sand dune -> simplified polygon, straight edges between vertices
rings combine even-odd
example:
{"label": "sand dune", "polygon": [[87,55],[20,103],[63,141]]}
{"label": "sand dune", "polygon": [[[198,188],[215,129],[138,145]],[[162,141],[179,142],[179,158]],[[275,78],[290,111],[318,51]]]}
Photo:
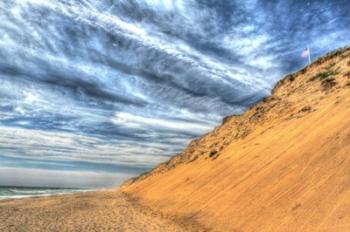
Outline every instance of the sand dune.
{"label": "sand dune", "polygon": [[288,76],[277,84],[271,96],[250,109],[242,115],[229,117],[224,120],[223,124],[210,133],[191,143],[185,151],[158,167],[151,172],[129,182],[123,187],[123,191],[139,198],[142,203],[156,210],[173,215],[192,215],[202,224],[213,231],[350,231],[350,48],[337,51],[318,60],[308,67],[295,74]]}

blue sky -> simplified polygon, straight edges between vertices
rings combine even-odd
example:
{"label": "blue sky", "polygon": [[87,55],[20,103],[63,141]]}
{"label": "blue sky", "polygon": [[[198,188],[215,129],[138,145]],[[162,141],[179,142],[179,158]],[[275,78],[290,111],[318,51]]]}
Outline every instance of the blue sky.
{"label": "blue sky", "polygon": [[221,1],[207,0],[119,0],[2,0],[0,5],[0,104],[0,184],[91,187],[112,186],[126,178],[146,170],[180,151],[193,139],[219,124],[224,116],[239,113],[247,107],[270,93],[271,88],[285,74],[296,70],[307,64],[299,56],[308,45],[314,57],[350,43],[350,13],[346,6],[348,1],[244,0]]}

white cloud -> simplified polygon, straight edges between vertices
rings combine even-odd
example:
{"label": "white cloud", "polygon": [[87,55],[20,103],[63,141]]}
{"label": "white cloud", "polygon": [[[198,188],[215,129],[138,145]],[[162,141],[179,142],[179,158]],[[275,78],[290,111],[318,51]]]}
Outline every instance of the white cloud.
{"label": "white cloud", "polygon": [[0,185],[7,186],[26,186],[31,187],[35,186],[42,187],[52,187],[75,188],[91,188],[112,187],[116,186],[120,184],[127,179],[131,177],[131,174],[115,173],[94,172],[90,171],[57,171],[41,169],[23,168],[14,168],[0,167]]}
{"label": "white cloud", "polygon": [[[223,39],[224,46],[229,49],[232,49],[235,54],[238,54],[242,56],[249,56],[256,53],[257,52],[261,51],[263,49],[263,45],[268,41],[269,37],[268,35],[264,34],[260,35],[248,36],[241,35],[234,33],[236,34],[230,34],[226,35]],[[243,28],[249,28],[246,30],[251,30],[250,24]]]}
{"label": "white cloud", "polygon": [[210,130],[213,127],[200,124],[183,122],[180,121],[161,119],[144,117],[124,112],[117,112],[112,120],[113,122],[122,126],[133,127],[150,127],[160,129],[174,130],[179,131],[197,133],[203,133]]}
{"label": "white cloud", "polygon": [[24,97],[25,95],[24,101],[29,104],[36,103],[34,102],[42,101],[39,94],[35,92],[25,91],[24,92]]}
{"label": "white cloud", "polygon": [[187,143],[187,140],[178,138],[173,139],[175,145],[169,147],[156,141],[150,142],[136,142],[132,139],[124,141],[113,141],[107,142],[102,138],[98,138],[64,132],[32,130],[31,129],[4,127],[0,126],[0,147],[2,154],[10,157],[28,159],[50,161],[84,161],[94,163],[107,163],[129,167],[149,167],[165,160],[165,155],[173,154],[181,147]]}
{"label": "white cloud", "polygon": [[183,9],[184,1],[182,0],[145,0],[143,1],[139,1],[141,5],[144,1],[145,2],[151,7],[157,7],[158,9],[160,8],[166,10]]}

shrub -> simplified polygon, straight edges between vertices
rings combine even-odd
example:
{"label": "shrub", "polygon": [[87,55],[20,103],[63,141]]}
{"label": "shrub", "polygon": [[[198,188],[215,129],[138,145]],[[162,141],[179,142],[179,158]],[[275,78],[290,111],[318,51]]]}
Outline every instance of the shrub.
{"label": "shrub", "polygon": [[329,70],[334,66],[335,66],[336,63],[332,62],[334,63],[330,63],[326,68],[328,70]]}
{"label": "shrub", "polygon": [[213,150],[209,152],[209,157],[212,158],[213,158],[219,153],[215,150]]}
{"label": "shrub", "polygon": [[294,73],[295,74],[289,74],[284,78],[277,83],[279,84],[283,84],[285,80],[289,80],[287,81],[293,82],[294,81],[296,76],[298,75]]}
{"label": "shrub", "polygon": [[326,79],[322,81],[322,85],[324,89],[324,90],[328,90],[335,86],[337,83],[334,78],[328,78],[330,79]]}
{"label": "shrub", "polygon": [[307,106],[303,107],[300,111],[301,112],[309,112],[313,109],[312,108],[311,106]]}
{"label": "shrub", "polygon": [[325,71],[317,74],[310,79],[310,81],[321,80],[323,80],[331,76],[333,76],[337,74],[335,71],[329,70],[327,71]]}
{"label": "shrub", "polygon": [[309,67],[306,67],[301,70],[300,71],[301,74],[305,74],[307,72],[308,68]]}

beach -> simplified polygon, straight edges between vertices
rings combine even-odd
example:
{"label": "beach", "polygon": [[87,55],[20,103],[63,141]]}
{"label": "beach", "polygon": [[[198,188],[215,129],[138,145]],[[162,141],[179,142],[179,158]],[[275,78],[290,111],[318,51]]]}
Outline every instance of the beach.
{"label": "beach", "polygon": [[181,231],[196,231],[195,225],[192,225],[184,221],[177,221],[173,218],[163,215],[148,208],[142,206],[134,200],[118,190],[111,190],[109,191],[92,192],[46,197],[38,197],[12,200],[4,200],[0,201],[0,231],[4,232],[11,231],[18,231],[22,232],[35,231],[48,231],[52,232],[57,231],[75,231],[153,231],[151,232],[162,231],[172,232]]}

